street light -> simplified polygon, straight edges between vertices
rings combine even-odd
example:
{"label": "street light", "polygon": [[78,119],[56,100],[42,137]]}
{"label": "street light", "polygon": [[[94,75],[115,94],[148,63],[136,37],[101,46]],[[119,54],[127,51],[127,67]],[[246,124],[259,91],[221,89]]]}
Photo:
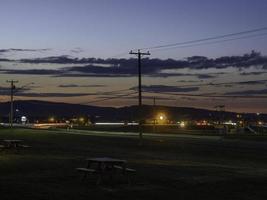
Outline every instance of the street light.
{"label": "street light", "polygon": [[157,120],[158,118],[158,122],[161,124],[165,123],[167,118],[165,114],[163,113],[159,113],[156,118]]}

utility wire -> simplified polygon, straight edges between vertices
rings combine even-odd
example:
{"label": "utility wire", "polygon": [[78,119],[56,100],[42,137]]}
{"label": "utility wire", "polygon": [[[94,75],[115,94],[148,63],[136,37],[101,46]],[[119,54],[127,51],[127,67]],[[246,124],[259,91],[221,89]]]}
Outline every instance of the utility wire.
{"label": "utility wire", "polygon": [[150,93],[154,93],[166,95],[184,96],[195,97],[213,98],[244,98],[248,99],[253,98],[267,98],[267,96],[262,96],[258,95],[252,96],[233,95],[234,96],[220,95],[213,95],[197,94],[193,94],[177,93],[162,92],[150,91],[145,91],[143,92]]}
{"label": "utility wire", "polygon": [[214,44],[217,44],[227,42],[238,40],[252,38],[263,36],[266,36],[267,34],[267,33],[263,33],[261,34],[257,34],[246,36],[235,38],[221,40],[210,42],[201,43],[197,44],[186,45],[170,47],[166,48],[159,48],[151,51],[154,52],[168,50],[176,49],[181,48],[187,48],[199,46]]}
{"label": "utility wire", "polygon": [[164,45],[153,46],[140,49],[141,50],[149,50],[162,48],[178,46],[183,45],[191,44],[196,43],[203,42],[211,40],[226,38],[240,35],[244,35],[257,32],[263,31],[267,30],[267,27],[263,27],[261,28],[255,29],[239,32],[228,34],[216,36],[205,38],[194,40],[192,40],[184,42],[173,43]]}
{"label": "utility wire", "polygon": [[133,93],[122,94],[124,95],[119,95],[103,99],[90,101],[88,102],[84,102],[80,104],[83,104],[96,103],[106,101],[113,99],[115,99],[127,96],[134,94],[137,94],[139,92],[131,92]]}
{"label": "utility wire", "polygon": [[109,57],[110,59],[115,58],[121,59],[120,58],[125,56],[130,54],[129,53],[128,51],[126,52],[127,51],[117,54],[114,55]]}
{"label": "utility wire", "polygon": [[258,80],[248,81],[232,82],[215,83],[210,82],[210,83],[203,84],[199,84],[183,85],[177,87],[190,87],[205,86],[217,86],[224,85],[239,84],[246,84],[255,83],[256,85],[256,82],[261,83],[259,82],[265,83],[263,82],[267,82],[267,79],[263,80]]}
{"label": "utility wire", "polygon": [[109,94],[113,95],[114,93],[118,93],[123,92],[131,90],[128,88],[129,89],[117,90],[112,91],[104,92],[97,95],[109,95]]}

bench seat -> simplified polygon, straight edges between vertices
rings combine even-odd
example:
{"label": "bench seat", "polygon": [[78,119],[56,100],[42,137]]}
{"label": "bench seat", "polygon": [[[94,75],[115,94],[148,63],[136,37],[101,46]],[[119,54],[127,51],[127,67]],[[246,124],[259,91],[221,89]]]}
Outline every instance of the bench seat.
{"label": "bench seat", "polygon": [[32,146],[26,145],[18,145],[19,147],[26,148],[30,148]]}
{"label": "bench seat", "polygon": [[76,168],[77,171],[91,173],[95,173],[96,171],[96,170],[88,168]]}
{"label": "bench seat", "polygon": [[[137,171],[135,169],[127,168],[125,168],[125,173],[126,172],[130,173],[134,173]],[[115,169],[124,170],[124,168],[122,166],[114,165],[114,167]]]}

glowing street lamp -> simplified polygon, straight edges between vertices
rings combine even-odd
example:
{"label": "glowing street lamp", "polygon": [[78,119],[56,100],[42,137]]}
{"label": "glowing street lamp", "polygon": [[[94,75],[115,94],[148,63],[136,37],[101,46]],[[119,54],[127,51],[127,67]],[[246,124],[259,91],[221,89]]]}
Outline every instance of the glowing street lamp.
{"label": "glowing street lamp", "polygon": [[165,123],[167,119],[166,115],[163,113],[159,113],[157,116],[158,121],[157,119],[157,121],[161,124]]}

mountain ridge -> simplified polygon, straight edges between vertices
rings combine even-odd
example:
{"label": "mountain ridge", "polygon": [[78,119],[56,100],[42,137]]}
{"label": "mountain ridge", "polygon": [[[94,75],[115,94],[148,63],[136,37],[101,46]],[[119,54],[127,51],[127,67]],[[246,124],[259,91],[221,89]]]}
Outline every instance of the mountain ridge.
{"label": "mountain ridge", "polygon": [[[65,103],[61,102],[42,101],[36,100],[20,100],[18,101],[14,101],[14,109],[15,115],[24,115],[31,119],[46,119],[49,117],[54,116],[60,118],[69,118],[73,117],[86,116],[90,117],[97,118],[101,121],[133,121],[138,120],[139,110],[137,105],[120,107],[119,108],[111,107],[105,107],[86,105]],[[235,119],[237,114],[238,113],[232,112],[219,112],[214,110],[202,109],[203,108],[183,107],[161,106],[159,105],[155,106],[149,105],[143,105],[141,114],[143,119],[153,118],[159,113],[165,113],[168,119],[173,120],[190,119],[190,120],[213,119],[218,119],[223,116],[224,119]],[[2,102],[0,105],[0,117],[4,118],[8,118],[10,107],[10,102]],[[250,118],[254,117],[255,113],[245,113],[246,118]],[[260,114],[265,119],[267,118],[267,114]]]}

